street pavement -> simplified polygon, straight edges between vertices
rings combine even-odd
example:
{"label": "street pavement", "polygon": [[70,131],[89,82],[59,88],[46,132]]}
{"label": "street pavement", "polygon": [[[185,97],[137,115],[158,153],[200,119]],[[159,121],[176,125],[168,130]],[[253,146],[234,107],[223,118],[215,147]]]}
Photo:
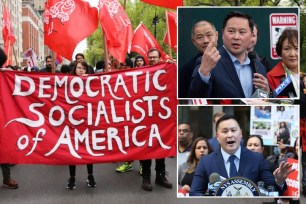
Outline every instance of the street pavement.
{"label": "street pavement", "polygon": [[[210,198],[177,198],[176,177],[176,158],[168,158],[166,161],[166,168],[169,173],[168,180],[174,184],[174,189],[168,189],[155,185],[154,180],[155,180],[154,161],[152,164],[152,176],[153,192],[148,192],[141,189],[142,179],[138,172],[140,163],[136,160],[133,164],[133,170],[126,173],[116,173],[115,170],[119,163],[99,164],[94,164],[94,174],[97,184],[96,188],[89,188],[86,183],[87,175],[86,165],[77,166],[76,173],[76,190],[66,190],[66,186],[69,175],[69,170],[68,166],[38,165],[16,165],[11,168],[11,176],[19,183],[19,188],[14,190],[12,189],[0,188],[0,203],[21,204],[80,204],[78,203],[95,204],[99,203],[108,204],[184,204],[218,204],[222,203],[231,204],[261,204],[264,202],[273,202],[273,199],[243,198],[238,199]],[[306,200],[304,196],[300,203],[305,203]]]}

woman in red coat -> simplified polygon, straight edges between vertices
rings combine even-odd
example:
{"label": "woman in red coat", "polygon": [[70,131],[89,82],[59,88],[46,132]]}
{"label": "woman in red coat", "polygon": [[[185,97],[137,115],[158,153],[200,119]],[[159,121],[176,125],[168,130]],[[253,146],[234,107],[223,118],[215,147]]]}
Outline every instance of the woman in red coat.
{"label": "woman in red coat", "polygon": [[298,30],[291,28],[286,28],[282,33],[278,40],[276,45],[276,49],[277,55],[282,59],[267,75],[269,84],[272,90],[274,90],[280,85],[281,81],[288,77],[290,77],[294,87],[296,93],[299,93],[299,81],[298,64],[299,60],[298,51]]}

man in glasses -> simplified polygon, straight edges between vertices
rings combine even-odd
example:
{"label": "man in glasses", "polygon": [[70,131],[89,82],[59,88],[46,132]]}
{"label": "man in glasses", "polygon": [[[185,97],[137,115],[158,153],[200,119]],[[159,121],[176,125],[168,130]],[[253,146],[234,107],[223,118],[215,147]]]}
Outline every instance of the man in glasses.
{"label": "man in glasses", "polygon": [[[155,162],[156,177],[155,182],[156,184],[166,188],[172,188],[172,183],[171,183],[166,179],[165,174],[166,176],[165,163],[165,158],[160,158],[162,159],[156,159]],[[143,170],[143,174],[142,175],[143,179],[142,188],[147,191],[152,191],[151,176],[151,167],[152,161],[153,160],[150,159],[146,160],[142,160],[141,162]],[[148,51],[148,55],[147,56],[149,61],[149,65],[155,65],[159,63],[160,61],[161,54],[160,53],[157,49],[153,48]]]}

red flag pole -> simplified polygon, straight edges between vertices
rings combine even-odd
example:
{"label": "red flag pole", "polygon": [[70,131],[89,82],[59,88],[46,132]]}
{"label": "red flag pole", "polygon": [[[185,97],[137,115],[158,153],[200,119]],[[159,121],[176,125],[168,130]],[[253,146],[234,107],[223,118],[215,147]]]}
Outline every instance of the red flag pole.
{"label": "red flag pole", "polygon": [[7,52],[8,59],[6,65],[12,65],[11,60],[11,56],[10,52],[11,46],[11,41],[9,38],[8,43],[8,49],[7,50],[8,54]]}
{"label": "red flag pole", "polygon": [[126,7],[126,0],[124,0],[123,10],[124,9],[125,11]]}
{"label": "red flag pole", "polygon": [[15,60],[15,61],[16,64],[14,64],[18,66],[18,63],[16,53],[16,51],[13,47],[13,52]]}
{"label": "red flag pole", "polygon": [[109,58],[107,45],[107,41],[105,33],[101,25],[103,39],[104,45],[104,50],[105,66],[105,70],[106,72],[110,71],[109,68]]}
{"label": "red flag pole", "polygon": [[169,54],[171,59],[174,57],[172,57],[171,42],[170,33],[169,26],[168,15],[169,9],[167,9],[166,14],[167,27],[168,39],[168,44]]}

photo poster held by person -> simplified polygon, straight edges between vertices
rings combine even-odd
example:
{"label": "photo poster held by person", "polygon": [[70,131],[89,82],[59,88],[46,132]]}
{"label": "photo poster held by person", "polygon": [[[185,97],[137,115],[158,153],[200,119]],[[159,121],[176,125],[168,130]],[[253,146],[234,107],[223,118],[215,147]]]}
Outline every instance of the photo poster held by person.
{"label": "photo poster held by person", "polygon": [[0,163],[29,164],[78,164],[116,162],[121,161],[171,157],[176,155],[176,133],[177,109],[176,82],[175,77],[177,68],[175,64],[164,64],[143,68],[136,68],[129,71],[122,71],[92,75],[84,77],[59,75],[49,75],[45,73],[28,73],[2,72],[0,76],[1,88],[0,110],[3,114],[0,120]]}
{"label": "photo poster held by person", "polygon": [[251,110],[250,135],[261,135],[263,139],[265,146],[277,146],[281,142],[287,146],[294,146],[294,140],[298,137],[299,127],[299,106],[295,105],[280,105],[276,106],[251,106]]}

